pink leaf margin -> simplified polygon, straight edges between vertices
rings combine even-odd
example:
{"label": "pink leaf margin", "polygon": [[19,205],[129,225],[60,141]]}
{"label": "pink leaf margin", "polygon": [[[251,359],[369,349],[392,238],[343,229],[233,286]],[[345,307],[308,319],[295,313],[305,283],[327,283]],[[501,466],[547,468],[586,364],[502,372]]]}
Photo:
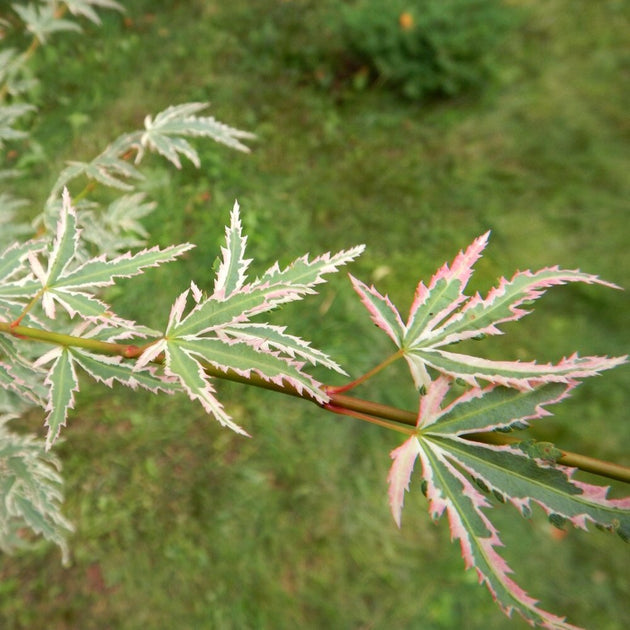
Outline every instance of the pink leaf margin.
{"label": "pink leaf margin", "polygon": [[[503,546],[496,529],[481,509],[490,505],[483,494],[458,470],[452,466],[438,447],[432,444],[432,450],[438,459],[461,484],[463,494],[473,503],[475,511],[490,535],[486,537],[478,538],[472,537],[457,508],[449,497],[444,497],[435,484],[433,477],[433,468],[422,448],[418,454],[422,464],[422,474],[427,486],[427,497],[429,501],[429,509],[434,521],[446,511],[448,518],[452,540],[459,540],[466,569],[475,568],[480,584],[485,584],[494,600],[509,618],[515,610],[531,626],[539,625],[550,630],[583,630],[577,626],[567,623],[564,619],[537,607],[538,602],[508,576],[513,572],[503,557],[496,552],[495,547]],[[485,574],[475,563],[475,551],[473,546],[475,541],[494,577]],[[515,603],[511,604],[503,602],[497,590],[501,586]],[[531,614],[537,618],[532,619]]]}
{"label": "pink leaf margin", "polygon": [[[446,309],[434,315],[432,322],[438,322],[463,302],[467,299],[463,292],[473,272],[473,266],[479,259],[488,242],[490,230],[473,241],[464,251],[460,251],[452,262],[450,266],[446,263],[433,275],[427,288],[422,281],[417,286],[411,307],[406,328],[408,329],[412,327],[418,309],[424,305],[431,292],[440,280],[444,280],[448,283],[455,282],[460,283],[459,295],[457,299],[449,304]],[[431,321],[426,326],[431,327]]]}
{"label": "pink leaf margin", "polygon": [[372,286],[368,287],[366,284],[349,274],[352,285],[371,317],[372,321],[388,335],[399,348],[400,346],[403,333],[404,334],[405,326],[396,307],[393,304],[387,295],[383,296]]}

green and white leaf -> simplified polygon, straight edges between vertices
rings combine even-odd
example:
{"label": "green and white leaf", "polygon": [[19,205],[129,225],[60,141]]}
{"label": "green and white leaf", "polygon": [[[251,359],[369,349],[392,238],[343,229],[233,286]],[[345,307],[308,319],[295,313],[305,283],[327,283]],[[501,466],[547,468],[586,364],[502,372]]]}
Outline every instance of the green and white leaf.
{"label": "green and white leaf", "polygon": [[249,152],[249,149],[239,141],[256,137],[251,133],[236,129],[217,121],[212,117],[202,117],[195,115],[208,107],[208,103],[187,103],[169,107],[154,117],[149,116],[145,117],[145,130],[140,139],[140,149],[136,161],[142,159],[144,148],[159,153],[177,167],[181,168],[180,154],[190,160],[199,169],[200,163],[198,155],[194,148],[186,141],[184,137],[209,137],[220,143],[241,151]]}
{"label": "green and white leaf", "polygon": [[[291,383],[299,393],[306,392],[321,403],[328,401],[328,397],[322,390],[320,384],[301,370],[304,364],[292,361],[268,350],[253,347],[244,343],[232,342],[219,338],[195,338],[191,339],[178,339],[176,344],[190,355],[198,357],[220,370],[226,371],[231,370],[242,376],[248,377],[253,372],[267,381],[281,385],[285,382]],[[170,342],[167,348],[167,353],[171,346],[174,342]]]}
{"label": "green and white leaf", "polygon": [[231,215],[230,226],[226,227],[226,247],[221,247],[222,258],[215,281],[214,290],[214,295],[217,300],[225,299],[241,288],[246,280],[246,271],[252,259],[245,259],[245,251],[247,239],[242,233],[242,227],[240,219],[238,202],[235,202]]}
{"label": "green and white leaf", "polygon": [[95,211],[85,210],[78,214],[82,240],[94,244],[99,252],[110,255],[144,246],[149,235],[140,221],[153,211],[157,207],[155,203],[144,201],[145,197],[144,192],[130,195],[124,195],[115,200],[104,209],[99,209]]}
{"label": "green and white leaf", "polygon": [[129,180],[141,180],[145,177],[133,165],[119,157],[120,153],[115,145],[110,145],[107,149],[90,162],[69,161],[67,166],[60,174],[51,191],[49,198],[49,204],[58,197],[59,193],[72,180],[78,177],[83,176],[109,187],[125,191],[131,191],[134,187]]}
{"label": "green and white leaf", "polygon": [[314,365],[318,364],[345,375],[345,371],[326,354],[312,347],[309,342],[285,332],[286,328],[267,324],[248,322],[250,323],[239,323],[223,327],[217,332],[224,338],[242,341],[264,351],[273,350],[279,350],[285,355],[292,358],[299,358]]}
{"label": "green and white leaf", "polygon": [[0,363],[0,388],[13,392],[20,400],[29,405],[36,405],[43,408],[49,392],[44,384],[45,371],[40,369],[18,351],[15,341],[10,337],[3,335],[0,338],[0,355],[10,363]]}
{"label": "green and white leaf", "polygon": [[539,608],[536,601],[509,577],[511,570],[495,548],[502,546],[498,531],[486,513],[493,505],[484,494],[492,493],[501,503],[510,502],[525,516],[531,515],[531,502],[538,503],[555,525],[566,523],[585,529],[589,523],[616,533],[624,540],[630,540],[630,499],[608,499],[607,488],[583,483],[572,479],[575,469],[553,463],[558,454],[548,448],[488,445],[465,439],[470,434],[527,426],[529,421],[549,414],[545,407],[563,400],[577,383],[548,383],[522,391],[494,385],[470,389],[448,404],[451,380],[442,376],[432,383],[420,403],[416,432],[391,454],[393,461],[388,480],[390,504],[395,521],[400,525],[404,494],[408,490],[415,462],[419,458],[422,465],[422,482],[433,518],[438,519],[445,511],[448,515],[452,538],[459,540],[467,568],[473,567],[506,614],[516,611],[531,625],[560,629],[575,629],[562,619]]}
{"label": "green and white leaf", "polygon": [[44,443],[31,435],[19,435],[9,430],[7,423],[8,418],[0,418],[0,467],[3,471],[0,477],[0,501],[4,508],[0,512],[0,548],[8,554],[27,545],[19,530],[27,527],[58,545],[61,550],[64,564],[69,563],[69,551],[66,537],[73,531],[73,527],[61,513],[62,493],[63,480],[59,472],[61,464],[55,456],[46,452]]}
{"label": "green and white leaf", "polygon": [[49,3],[45,5],[37,4],[22,5],[15,3],[11,5],[13,9],[24,23],[27,30],[31,32],[40,42],[45,43],[50,35],[58,32],[69,31],[81,31],[80,26],[73,21],[64,19],[57,16],[55,3]]}
{"label": "green and white leaf", "polygon": [[180,336],[203,334],[221,326],[247,321],[253,316],[276,309],[279,305],[302,299],[305,295],[317,293],[313,287],[324,282],[324,275],[336,272],[340,266],[352,261],[363,251],[364,246],[359,246],[332,255],[328,253],[309,261],[308,256],[301,257],[282,270],[275,264],[260,278],[249,284],[243,285],[238,292],[233,292],[229,297],[223,298],[222,290],[199,303],[183,320],[171,324],[168,333]]}
{"label": "green and white leaf", "polygon": [[522,306],[531,303],[543,295],[548,287],[574,282],[595,283],[615,288],[619,288],[594,276],[575,270],[564,270],[557,267],[546,268],[534,273],[528,271],[516,273],[509,281],[502,278],[497,286],[490,291],[485,299],[478,294],[468,296],[463,292],[473,272],[473,267],[487,243],[488,232],[474,241],[466,250],[459,253],[450,265],[444,264],[434,275],[427,287],[422,281],[418,284],[407,322],[403,321],[397,309],[388,298],[355,278],[351,278],[354,287],[375,323],[391,338],[406,359],[416,386],[420,389],[429,387],[431,379],[428,367],[477,387],[479,380],[524,389],[530,388],[541,382],[554,382],[567,383],[574,379],[584,378],[614,367],[625,361],[626,357],[580,357],[575,353],[555,364],[513,361],[493,361],[465,354],[448,351],[444,347],[464,340],[502,333],[498,325],[519,319],[529,313]]}
{"label": "green and white leaf", "polygon": [[116,382],[134,389],[139,387],[155,393],[163,392],[169,394],[180,392],[181,388],[176,379],[162,375],[153,367],[145,367],[139,370],[132,364],[127,362],[121,357],[95,354],[78,348],[71,348],[72,361],[77,364],[93,379],[110,387]]}
{"label": "green and white leaf", "polygon": [[15,242],[6,248],[0,255],[0,281],[4,282],[8,281],[17,275],[23,274],[28,268],[26,260],[29,253],[41,250],[43,246],[42,242],[28,241],[23,243]]}
{"label": "green and white leaf", "polygon": [[[215,281],[213,294],[206,298],[193,282],[190,289],[184,292],[174,302],[163,339],[148,347],[137,363],[140,368],[164,353],[167,373],[178,377],[192,399],[196,399],[223,424],[241,432],[241,428],[234,424],[214,396],[206,371],[211,367],[215,370],[234,373],[247,378],[253,375],[281,386],[288,385],[322,403],[329,399],[322,386],[303,370],[305,363],[319,364],[341,372],[338,365],[322,352],[311,347],[309,343],[285,332],[286,328],[248,321],[251,317],[274,309],[283,304],[316,292],[314,287],[325,281],[323,277],[356,258],[363,250],[362,245],[333,255],[327,253],[312,260],[304,255],[282,270],[277,263],[259,278],[248,284],[246,274],[250,261],[245,256],[246,239],[242,233],[238,203],[232,209],[230,225],[226,230],[226,243]],[[190,290],[196,306],[185,316],[187,300]]]}
{"label": "green and white leaf", "polygon": [[187,244],[168,247],[162,250],[157,247],[142,251],[132,255],[128,252],[108,261],[104,255],[82,262],[77,260],[79,237],[76,214],[71,205],[69,194],[66,189],[63,196],[63,206],[57,227],[57,232],[48,257],[47,269],[43,267],[35,254],[29,254],[32,271],[39,281],[44,312],[51,319],[55,319],[55,302],[60,305],[73,317],[76,313],[87,319],[102,317],[108,312],[109,307],[95,296],[95,291],[103,287],[112,285],[115,278],[130,277],[137,275],[148,267],[155,267],[173,260],[194,246]]}
{"label": "green and white leaf", "polygon": [[71,358],[70,349],[58,347],[43,355],[35,362],[35,366],[41,366],[53,361],[45,380],[45,384],[49,389],[46,407],[47,415],[45,425],[48,429],[46,440],[46,449],[49,450],[58,437],[61,429],[66,423],[69,409],[74,408],[75,394],[79,390],[79,386],[74,363]]}
{"label": "green and white leaf", "polygon": [[225,426],[240,434],[248,436],[247,432],[235,423],[225,411],[221,403],[217,399],[209,378],[206,374],[201,363],[188,352],[180,347],[177,342],[164,343],[166,373],[177,378],[192,400],[199,400],[206,412],[215,417],[221,425]]}

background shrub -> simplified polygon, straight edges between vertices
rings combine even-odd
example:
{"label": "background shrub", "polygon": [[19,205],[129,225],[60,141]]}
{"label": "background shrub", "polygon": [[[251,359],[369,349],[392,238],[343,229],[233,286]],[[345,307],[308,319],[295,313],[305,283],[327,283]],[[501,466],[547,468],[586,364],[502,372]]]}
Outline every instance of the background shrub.
{"label": "background shrub", "polygon": [[352,62],[360,69],[356,76],[381,80],[408,98],[415,99],[431,96],[453,96],[468,90],[481,88],[491,75],[498,44],[516,23],[517,11],[497,0],[394,0],[384,3],[379,0],[359,0],[343,7],[343,38]]}

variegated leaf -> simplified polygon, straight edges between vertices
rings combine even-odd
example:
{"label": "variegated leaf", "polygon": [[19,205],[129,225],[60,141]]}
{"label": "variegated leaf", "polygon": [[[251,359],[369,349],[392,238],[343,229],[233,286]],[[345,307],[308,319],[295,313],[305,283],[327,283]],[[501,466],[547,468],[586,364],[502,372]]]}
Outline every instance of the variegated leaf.
{"label": "variegated leaf", "polygon": [[44,383],[48,390],[46,406],[47,415],[46,422],[48,429],[46,448],[50,448],[59,435],[61,427],[65,426],[69,409],[74,408],[74,395],[80,389],[76,369],[77,364],[92,378],[111,387],[115,381],[134,389],[140,387],[155,392],[173,393],[181,390],[175,377],[159,375],[154,367],[139,368],[131,364],[126,364],[120,356],[98,355],[77,347],[70,348],[56,348],[41,356],[35,363],[32,369],[36,369],[52,361]]}
{"label": "variegated leaf", "polygon": [[78,348],[71,348],[72,360],[82,368],[91,378],[112,388],[114,381],[134,389],[138,387],[157,393],[162,392],[170,394],[181,391],[176,379],[159,374],[154,367],[146,367],[139,369],[133,365],[127,363],[120,357],[94,354]]}
{"label": "variegated leaf", "polygon": [[44,384],[46,372],[34,365],[17,350],[14,340],[7,336],[1,335],[0,340],[0,353],[11,362],[7,364],[0,362],[0,387],[9,390],[17,395],[22,400],[29,404],[34,404],[43,408],[48,395],[48,390]]}
{"label": "variegated leaf", "polygon": [[[200,301],[187,316],[178,318],[176,322],[171,322],[167,330],[167,335],[182,337],[193,335],[200,335],[224,326],[248,321],[252,316],[275,309],[282,304],[301,299],[306,295],[315,293],[314,286],[324,282],[324,275],[336,272],[339,267],[353,261],[363,250],[365,246],[359,246],[333,255],[326,253],[310,261],[307,256],[298,259],[282,270],[275,264],[260,278],[249,284],[243,284],[243,280],[233,279],[233,287],[239,286],[226,295],[224,283],[228,273],[226,265],[228,260],[242,258],[244,243],[239,231],[228,230],[226,248],[223,249],[225,259],[219,270],[219,279],[214,292],[209,298]],[[240,225],[237,205],[232,214],[233,225]],[[243,258],[239,267],[243,273],[247,262]]]}
{"label": "variegated leaf", "polygon": [[566,623],[564,619],[539,608],[536,601],[513,580],[509,577],[512,571],[505,561],[495,550],[502,545],[499,534],[483,510],[492,505],[485,497],[448,457],[447,453],[435,442],[422,440],[419,453],[431,516],[436,519],[447,512],[452,539],[459,540],[466,567],[475,569],[480,582],[486,585],[503,611],[510,617],[514,610],[531,625],[536,625],[555,630],[578,630],[576,626]]}
{"label": "variegated leaf", "polygon": [[124,7],[114,0],[64,0],[65,4],[72,15],[82,16],[88,19],[94,23],[100,25],[101,21],[97,13],[93,7],[110,9],[124,12]]}
{"label": "variegated leaf", "polygon": [[[28,241],[24,243],[15,242],[5,249],[0,255],[0,280],[3,284],[18,274],[23,274],[27,267],[25,261],[29,253],[41,250],[43,246],[41,242],[33,241]],[[0,292],[2,288],[0,285]]]}
{"label": "variegated leaf", "polygon": [[[262,277],[248,284],[245,273],[250,261],[244,257],[246,240],[242,233],[238,204],[233,209],[212,296],[206,297],[194,283],[174,301],[163,338],[146,348],[136,365],[140,368],[164,354],[167,373],[177,377],[192,399],[199,400],[207,411],[216,417],[222,424],[243,432],[229,417],[216,399],[204,368],[231,372],[246,377],[254,374],[266,381],[281,385],[286,384],[322,403],[330,400],[320,384],[303,370],[304,361],[340,371],[340,367],[322,352],[311,347],[308,342],[286,333],[285,328],[249,321],[251,317],[316,292],[313,287],[323,282],[325,274],[332,273],[361,253],[363,245],[332,255],[328,253],[310,260],[304,255],[282,270],[276,262]],[[189,313],[185,315],[188,296],[191,291],[195,305]]]}
{"label": "variegated leaf", "polygon": [[215,298],[219,300],[226,298],[242,287],[246,279],[246,271],[251,260],[244,257],[247,238],[243,236],[239,213],[239,204],[235,202],[231,215],[230,227],[226,227],[226,246],[221,248],[223,257],[215,280],[214,293]]}
{"label": "variegated leaf", "polygon": [[286,327],[282,327],[259,323],[243,323],[222,327],[217,333],[224,337],[245,342],[260,350],[265,351],[269,349],[279,350],[290,358],[298,357],[314,365],[321,365],[342,374],[346,374],[344,370],[326,354],[316,349],[311,347],[310,343],[298,337],[285,333]]}
{"label": "variegated leaf", "polygon": [[198,356],[218,369],[226,371],[231,370],[245,377],[249,376],[252,372],[257,374],[265,380],[281,385],[285,382],[290,384],[299,392],[307,392],[321,403],[328,401],[328,397],[322,390],[321,385],[310,376],[302,371],[303,364],[284,358],[268,349],[255,348],[247,344],[213,338],[195,338],[193,339],[178,339],[177,344],[189,354]]}
{"label": "variegated leaf", "polygon": [[95,290],[112,285],[115,278],[131,277],[143,272],[145,268],[154,267],[173,260],[194,246],[187,244],[171,246],[161,250],[157,247],[142,251],[133,255],[128,252],[108,261],[104,255],[89,260],[80,264],[76,261],[79,233],[76,214],[71,205],[69,193],[65,189],[63,197],[63,208],[58,222],[56,236],[48,257],[47,270],[43,267],[35,253],[29,252],[31,267],[41,286],[42,304],[46,315],[51,318],[55,318],[55,303],[59,304],[72,316],[78,313],[85,318],[97,318],[105,315],[109,307],[94,296]]}
{"label": "variegated leaf", "polygon": [[616,533],[626,542],[630,540],[630,499],[607,499],[607,488],[584,483],[572,479],[575,469],[529,456],[518,448],[481,444],[461,439],[433,436],[428,440],[440,446],[450,461],[473,476],[478,485],[491,491],[516,506],[523,515],[531,514],[531,502],[538,504],[555,524],[565,522],[586,530],[587,524],[592,523],[608,531]]}
{"label": "variegated leaf", "polygon": [[46,406],[47,414],[45,424],[48,429],[46,440],[46,449],[49,450],[58,437],[61,429],[66,423],[69,409],[74,408],[75,394],[79,389],[78,379],[74,365],[68,348],[57,348],[42,356],[35,364],[36,366],[45,364],[52,358],[53,362],[48,372],[45,383],[50,388]]}
{"label": "variegated leaf", "polygon": [[27,137],[28,133],[22,130],[15,129],[13,126],[17,119],[27,113],[34,111],[36,108],[31,105],[23,103],[17,103],[10,105],[0,105],[0,148],[4,147],[4,140],[10,141]]}
{"label": "variegated leaf", "polygon": [[159,153],[177,167],[181,168],[180,154],[185,157],[198,167],[200,163],[197,151],[183,138],[188,137],[209,137],[232,148],[246,152],[250,150],[239,140],[255,138],[253,134],[230,127],[217,121],[211,117],[202,117],[195,115],[208,107],[207,103],[188,103],[170,107],[153,117],[149,116],[145,117],[145,130],[140,139],[140,149],[136,161],[142,159],[144,147]]}
{"label": "variegated leaf", "polygon": [[294,290],[312,293],[315,291],[304,291],[324,282],[324,275],[336,272],[340,266],[347,264],[359,256],[365,249],[365,245],[360,245],[347,250],[343,250],[335,254],[326,253],[311,260],[305,255],[297,259],[282,270],[277,262],[268,269],[262,276],[253,283],[254,286],[279,285],[284,285],[295,288]]}
{"label": "variegated leaf", "polygon": [[398,347],[401,347],[405,333],[405,326],[396,308],[387,295],[383,297],[373,286],[369,287],[351,275],[350,277],[353,287],[360,297],[364,305],[370,314],[373,322],[384,331]]}
{"label": "variegated leaf", "polygon": [[155,209],[156,203],[148,203],[144,201],[144,192],[130,195],[124,195],[115,200],[105,209],[97,212],[86,210],[79,213],[78,218],[80,223],[82,240],[94,244],[99,252],[110,255],[144,246],[149,235],[140,221]]}
{"label": "variegated leaf", "polygon": [[388,297],[352,277],[353,285],[377,326],[384,330],[403,353],[417,387],[426,389],[431,382],[428,367],[477,387],[479,380],[527,390],[539,383],[552,381],[566,383],[573,379],[585,378],[614,367],[625,361],[626,357],[614,358],[592,356],[582,357],[574,354],[556,364],[513,361],[494,361],[448,351],[444,347],[464,340],[491,335],[501,334],[500,324],[519,319],[529,312],[522,307],[538,299],[549,287],[574,282],[595,283],[614,288],[620,288],[591,274],[551,267],[533,273],[529,271],[516,273],[510,281],[504,279],[483,298],[478,294],[467,296],[464,291],[472,273],[472,268],[487,244],[488,233],[476,239],[465,251],[459,253],[450,266],[445,264],[433,276],[428,286],[421,282],[417,286],[407,322],[404,323],[397,310]]}
{"label": "variegated leaf", "polygon": [[404,494],[408,489],[415,462],[419,458],[422,464],[422,482],[434,520],[447,512],[453,539],[459,539],[467,568],[475,567],[481,582],[485,583],[505,613],[509,615],[515,610],[532,625],[558,629],[576,628],[560,618],[540,609],[531,597],[508,576],[512,572],[495,548],[502,545],[499,534],[486,513],[493,505],[483,493],[491,492],[501,502],[511,502],[525,516],[531,515],[531,502],[539,504],[556,526],[566,522],[585,529],[589,523],[616,533],[626,541],[630,539],[630,499],[607,499],[607,489],[573,480],[574,469],[555,464],[552,458],[538,456],[551,450],[481,444],[465,439],[468,434],[526,426],[530,420],[548,415],[547,406],[564,399],[575,384],[548,383],[523,391],[492,385],[482,389],[474,387],[449,403],[450,380],[443,375],[431,384],[420,405],[416,430],[403,444],[391,453],[393,461],[388,480],[390,504],[395,521],[400,525]]}
{"label": "variegated leaf", "polygon": [[484,359],[474,356],[433,349],[429,350],[417,349],[405,355],[408,363],[432,367],[441,373],[460,379],[473,386],[478,386],[478,380],[483,380],[508,387],[527,389],[542,382],[568,383],[572,379],[579,379],[598,375],[601,371],[614,368],[626,362],[626,356],[620,357],[580,356],[576,353],[566,358],[562,358],[557,364],[514,361],[500,361]]}
{"label": "variegated leaf", "polygon": [[61,513],[62,491],[63,480],[59,472],[60,464],[55,456],[45,452],[44,443],[29,435],[20,435],[9,430],[6,420],[0,420],[0,462],[2,462],[3,473],[0,479],[0,500],[5,509],[0,512],[0,543],[5,551],[10,552],[25,545],[24,535],[19,535],[19,530],[26,526],[61,547],[64,565],[69,562],[69,552],[66,537],[73,531],[73,527]]}
{"label": "variegated leaf", "polygon": [[131,191],[134,187],[129,180],[141,180],[145,177],[131,164],[120,157],[119,146],[111,145],[89,163],[70,161],[67,166],[60,174],[52,189],[48,201],[49,205],[55,199],[60,191],[72,180],[82,175],[109,187],[125,191]]}
{"label": "variegated leaf", "polygon": [[57,15],[56,8],[53,4],[39,6],[32,4],[25,5],[13,4],[12,7],[24,23],[26,27],[40,42],[45,43],[48,37],[54,33],[64,31],[81,31],[80,26],[74,22],[69,20],[63,19]]}
{"label": "variegated leaf", "polygon": [[222,404],[216,398],[209,378],[199,360],[193,357],[191,353],[181,348],[177,342],[168,342],[164,344],[166,373],[178,379],[181,384],[187,392],[190,398],[194,400],[199,400],[206,411],[217,419],[221,425],[225,426],[240,434],[248,436],[247,432],[235,423],[225,411]]}

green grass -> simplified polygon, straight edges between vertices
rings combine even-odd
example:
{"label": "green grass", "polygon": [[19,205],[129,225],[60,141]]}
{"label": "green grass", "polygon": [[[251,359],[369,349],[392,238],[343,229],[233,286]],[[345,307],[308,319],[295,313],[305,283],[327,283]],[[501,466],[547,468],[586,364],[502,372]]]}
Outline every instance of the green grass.
{"label": "green grass", "polygon": [[[33,189],[20,191],[41,203],[66,159],[91,157],[118,134],[139,126],[145,114],[175,102],[209,100],[218,119],[259,134],[249,157],[198,141],[203,167],[176,172],[157,159],[148,160],[146,188],[160,204],[149,223],[154,241],[163,245],[188,240],[199,246],[186,260],[125,283],[112,296],[120,313],[154,326],[163,325],[173,298],[193,279],[207,289],[231,204],[238,197],[257,271],[274,261],[366,242],[368,250],[351,272],[376,284],[403,308],[410,304],[415,284],[486,229],[494,231],[487,254],[480,262],[473,288],[486,289],[498,275],[554,264],[586,270],[630,288],[627,229],[630,161],[627,148],[627,54],[624,49],[629,16],[625,2],[524,1],[528,19],[507,43],[498,80],[479,96],[426,104],[402,103],[383,89],[356,91],[346,86],[325,89],[311,76],[318,50],[327,64],[323,18],[333,3],[273,2],[270,11],[251,0],[134,2],[129,26],[117,16],[106,17],[103,28],[64,38],[56,54],[46,48],[39,59],[41,118],[36,134],[44,159],[32,159]],[[432,524],[417,486],[407,499],[401,532],[394,526],[386,504],[386,473],[396,436],[267,392],[225,384],[220,387],[229,409],[254,437],[249,441],[222,430],[190,402],[88,387],[81,395],[60,448],[68,480],[66,513],[78,527],[72,542],[74,565],[63,570],[57,552],[44,545],[34,553],[3,559],[0,568],[0,625],[4,628],[344,628],[501,629],[526,625],[505,619],[450,544],[447,523]],[[627,548],[610,535],[571,532],[560,542],[540,514],[525,522],[505,507],[500,512],[509,559],[521,583],[546,606],[589,628],[613,630],[629,627]],[[526,321],[506,328],[508,335],[475,346],[505,357],[554,359],[571,352],[624,355],[629,345],[627,294],[598,287],[566,287],[551,292]],[[533,432],[564,447],[628,465],[628,367],[586,383]],[[285,307],[280,316],[358,375],[388,352],[340,273],[314,300]],[[403,369],[363,390],[364,396],[411,408],[413,402]]]}

